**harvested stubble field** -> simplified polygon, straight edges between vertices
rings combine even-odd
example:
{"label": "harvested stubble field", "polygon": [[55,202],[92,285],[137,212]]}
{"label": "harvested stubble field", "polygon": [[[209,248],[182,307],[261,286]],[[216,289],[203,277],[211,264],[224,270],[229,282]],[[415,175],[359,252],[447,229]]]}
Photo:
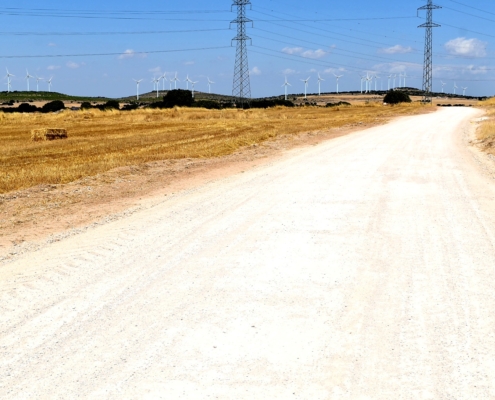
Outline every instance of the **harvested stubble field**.
{"label": "harvested stubble field", "polygon": [[495,156],[495,98],[493,98],[480,104],[480,105],[486,109],[486,115],[487,119],[481,123],[477,131],[477,137],[479,145],[484,151]]}
{"label": "harvested stubble field", "polygon": [[[114,168],[140,164],[156,160],[191,158],[210,158],[232,153],[241,147],[259,143],[281,135],[292,135],[304,132],[362,124],[367,125],[381,123],[396,116],[417,114],[425,111],[425,107],[414,105],[387,107],[379,105],[366,105],[349,107],[327,108],[310,107],[293,109],[279,108],[263,110],[213,110],[199,109],[137,110],[128,112],[91,110],[87,111],[67,111],[57,114],[0,114],[0,194],[43,184],[62,184],[108,171]],[[52,127],[67,129],[69,139],[51,142],[31,142],[30,130]]]}

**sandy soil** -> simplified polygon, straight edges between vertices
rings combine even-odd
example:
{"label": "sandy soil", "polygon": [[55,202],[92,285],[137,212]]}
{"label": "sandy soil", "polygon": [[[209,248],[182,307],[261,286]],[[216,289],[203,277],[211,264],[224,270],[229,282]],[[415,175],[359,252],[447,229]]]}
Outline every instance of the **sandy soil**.
{"label": "sandy soil", "polygon": [[354,133],[310,147],[292,149],[282,157],[238,174],[194,187],[159,200],[153,206],[0,264],[0,398],[5,399],[33,398],[142,399],[490,399],[495,398],[495,290],[495,184],[488,165],[466,147],[467,136],[480,112],[472,109],[444,109],[434,114],[402,118],[388,125]]}

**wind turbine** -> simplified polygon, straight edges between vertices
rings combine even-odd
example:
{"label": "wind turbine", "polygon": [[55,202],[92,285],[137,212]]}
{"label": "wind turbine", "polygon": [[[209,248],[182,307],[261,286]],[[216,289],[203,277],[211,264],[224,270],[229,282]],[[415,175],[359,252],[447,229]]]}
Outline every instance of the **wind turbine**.
{"label": "wind turbine", "polygon": [[188,76],[187,74],[186,81],[186,89],[189,90],[189,83],[193,83],[192,82]]}
{"label": "wind turbine", "polygon": [[309,77],[305,80],[300,80],[305,83],[305,95],[304,99],[307,99],[307,91],[308,83],[310,79],[310,77]]}
{"label": "wind turbine", "polygon": [[403,88],[407,87],[406,86],[406,82],[407,74],[406,71],[403,76],[404,79],[403,84]]}
{"label": "wind turbine", "polygon": [[156,85],[156,96],[158,99],[159,95],[159,84],[161,77],[157,77],[159,78],[155,78],[151,81],[154,83],[154,90]]}
{"label": "wind turbine", "polygon": [[211,85],[215,83],[215,82],[212,81],[208,78],[207,77],[208,82],[209,94],[211,94]]}
{"label": "wind turbine", "polygon": [[372,90],[371,86],[373,78],[372,76],[370,77],[367,73],[366,82],[366,91],[367,93],[371,93],[371,88]]}
{"label": "wind turbine", "polygon": [[193,81],[191,80],[190,82],[192,86],[192,96],[194,99],[195,88],[195,84],[196,84],[200,81]]}
{"label": "wind turbine", "polygon": [[375,81],[375,92],[377,92],[377,81],[379,78],[375,73],[374,77]]}
{"label": "wind turbine", "polygon": [[456,95],[456,89],[458,89],[458,88],[455,82],[454,84],[454,95]]}
{"label": "wind turbine", "polygon": [[281,86],[284,87],[285,87],[285,99],[287,102],[288,98],[288,86],[292,86],[288,83],[287,78],[286,76],[285,79],[285,83]]}
{"label": "wind turbine", "polygon": [[137,86],[137,100],[139,100],[139,87],[140,83],[144,80],[142,79],[138,80],[132,79],[136,82]]}
{"label": "wind turbine", "polygon": [[463,90],[463,96],[465,96],[466,91],[468,88],[469,87],[464,87],[462,88]]}
{"label": "wind turbine", "polygon": [[175,82],[175,89],[177,89],[177,84],[178,80],[180,83],[180,81],[177,76],[177,72],[176,71],[174,79],[171,81]]}
{"label": "wind turbine", "polygon": [[393,78],[393,90],[397,89],[396,88],[396,80],[397,74],[395,74]]}
{"label": "wind turbine", "polygon": [[44,80],[44,78],[39,77],[36,75],[37,91],[38,93],[39,91],[39,82],[42,80]]}
{"label": "wind turbine", "polygon": [[29,74],[28,70],[26,70],[26,78],[25,78],[27,82],[27,91],[30,91],[30,81],[29,83],[30,78],[35,78]]}
{"label": "wind turbine", "polygon": [[336,78],[336,91],[338,95],[339,93],[339,79],[345,75],[336,75],[335,73],[333,74]]}
{"label": "wind turbine", "polygon": [[319,92],[319,96],[321,96],[321,82],[326,81],[322,78],[321,77],[319,73],[318,74],[318,82]]}
{"label": "wind turbine", "polygon": [[9,73],[8,69],[6,69],[7,73],[6,77],[7,79],[7,84],[8,92],[12,91],[11,90],[11,77],[15,77],[15,75]]}
{"label": "wind turbine", "polygon": [[402,78],[403,76],[401,72],[399,75],[399,88],[400,88],[404,87],[402,85]]}
{"label": "wind turbine", "polygon": [[165,91],[165,81],[167,81],[166,74],[164,73],[159,79],[163,80],[162,81],[162,90]]}
{"label": "wind turbine", "polygon": [[53,77],[53,75],[51,78],[47,80],[49,91],[50,93],[51,91],[51,85]]}
{"label": "wind turbine", "polygon": [[390,91],[391,81],[393,77],[393,76],[392,74],[388,76],[388,91]]}
{"label": "wind turbine", "polygon": [[445,84],[442,80],[441,82],[442,88],[442,93],[444,93],[444,88],[446,84],[446,82]]}
{"label": "wind turbine", "polygon": [[360,74],[361,82],[361,95],[363,92],[363,83],[365,78],[364,74],[362,77]]}

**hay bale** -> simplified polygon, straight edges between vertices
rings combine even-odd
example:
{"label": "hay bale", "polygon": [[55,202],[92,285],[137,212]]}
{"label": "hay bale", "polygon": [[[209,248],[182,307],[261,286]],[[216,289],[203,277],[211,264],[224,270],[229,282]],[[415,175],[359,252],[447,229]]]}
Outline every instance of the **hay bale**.
{"label": "hay bale", "polygon": [[31,131],[31,141],[48,141],[62,139],[67,139],[68,137],[67,131],[64,129],[46,128],[41,129],[35,129]]}

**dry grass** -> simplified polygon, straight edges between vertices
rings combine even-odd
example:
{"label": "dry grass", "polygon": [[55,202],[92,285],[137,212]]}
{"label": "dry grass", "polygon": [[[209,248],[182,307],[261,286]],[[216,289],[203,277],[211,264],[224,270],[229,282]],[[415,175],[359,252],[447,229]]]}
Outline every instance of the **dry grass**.
{"label": "dry grass", "polygon": [[[54,184],[67,183],[87,176],[91,176],[117,167],[134,165],[157,160],[187,158],[207,158],[229,154],[244,146],[262,142],[277,136],[345,126],[359,123],[372,124],[400,115],[423,113],[424,108],[416,105],[407,105],[396,107],[371,105],[329,109],[308,107],[292,109],[282,108],[240,111],[236,110],[175,109],[167,110],[138,110],[127,112],[90,110],[77,112],[67,111],[57,114],[0,114],[0,194],[41,184]],[[31,142],[30,131],[47,126],[58,126],[70,132],[68,140],[50,142]]]}
{"label": "dry grass", "polygon": [[482,105],[486,110],[486,115],[485,115],[488,119],[482,122],[477,130],[476,135],[484,151],[491,154],[495,154],[495,97],[482,103]]}

